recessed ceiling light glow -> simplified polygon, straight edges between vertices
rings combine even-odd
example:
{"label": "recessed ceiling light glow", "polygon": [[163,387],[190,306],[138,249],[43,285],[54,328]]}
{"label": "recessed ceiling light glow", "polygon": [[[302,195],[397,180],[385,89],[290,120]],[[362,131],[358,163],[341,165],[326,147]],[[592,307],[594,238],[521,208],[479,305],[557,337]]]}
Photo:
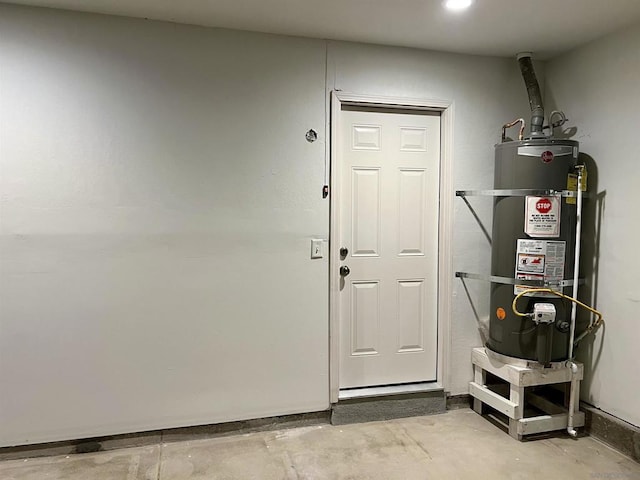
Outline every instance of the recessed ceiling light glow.
{"label": "recessed ceiling light glow", "polygon": [[470,7],[474,0],[444,0],[444,6],[448,9],[454,11],[460,11]]}

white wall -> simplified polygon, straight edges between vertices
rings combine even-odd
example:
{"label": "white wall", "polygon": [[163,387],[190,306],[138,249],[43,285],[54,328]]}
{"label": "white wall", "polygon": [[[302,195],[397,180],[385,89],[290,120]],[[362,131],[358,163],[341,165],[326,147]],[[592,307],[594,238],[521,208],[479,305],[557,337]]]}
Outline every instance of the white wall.
{"label": "white wall", "polygon": [[0,312],[0,445],[15,444],[328,409],[327,260],[310,260],[310,238],[328,236],[328,202],[320,197],[324,178],[324,141],[308,144],[303,136],[309,127],[323,133],[325,44],[317,41],[216,30],[129,19],[0,6],[0,154],[2,169]]}
{"label": "white wall", "polygon": [[637,372],[638,359],[637,354],[640,343],[639,312],[640,303],[639,260],[637,246],[640,233],[640,211],[634,195],[640,184],[640,162],[637,138],[640,107],[640,25],[604,38],[555,59],[547,64],[547,91],[550,102],[565,111],[575,132],[571,132],[572,137],[580,142],[580,150],[590,157],[597,167],[589,170],[590,190],[598,193],[599,199],[586,216],[586,254],[583,259],[586,272],[594,271],[582,295],[595,304],[605,315],[606,327],[600,331],[594,341],[586,341],[578,352],[579,358],[587,363],[586,379],[582,393],[583,399],[633,424],[640,426],[640,377]]}
{"label": "white wall", "polygon": [[[526,112],[526,97],[515,61],[236,32],[104,16],[0,5],[0,446],[328,409],[328,261],[310,259],[310,238],[329,236],[328,200],[320,198],[325,172],[326,93],[333,88],[364,94],[447,99],[455,101],[454,181],[456,188],[480,188],[492,185],[493,149],[502,123]],[[471,373],[469,348],[480,344],[473,312],[460,282],[454,281],[450,392],[465,393]],[[489,271],[489,246],[465,205],[459,200],[455,208],[454,269]],[[481,317],[488,313],[488,284],[469,282],[471,297]],[[490,229],[490,201],[477,200],[479,214]],[[309,145],[303,137],[309,127],[321,133],[320,141]]]}

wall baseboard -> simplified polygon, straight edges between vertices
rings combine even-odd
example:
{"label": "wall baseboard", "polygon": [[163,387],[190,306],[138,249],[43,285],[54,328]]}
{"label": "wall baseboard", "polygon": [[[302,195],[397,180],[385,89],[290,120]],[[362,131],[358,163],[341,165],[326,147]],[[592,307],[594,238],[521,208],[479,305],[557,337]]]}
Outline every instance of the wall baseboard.
{"label": "wall baseboard", "polygon": [[322,424],[329,424],[331,411],[327,410],[316,412],[304,413],[238,421],[207,425],[183,427],[143,432],[56,442],[0,448],[0,461],[48,456],[66,455],[154,445],[162,443],[204,439],[236,434],[253,432],[285,429]]}
{"label": "wall baseboard", "polygon": [[581,408],[585,413],[585,428],[587,433],[640,463],[640,428],[633,425],[599,409],[581,401]]}
{"label": "wall baseboard", "polygon": [[453,410],[465,408],[472,408],[473,397],[468,394],[461,394],[459,395],[451,395],[447,396],[446,401],[446,406],[447,410]]}

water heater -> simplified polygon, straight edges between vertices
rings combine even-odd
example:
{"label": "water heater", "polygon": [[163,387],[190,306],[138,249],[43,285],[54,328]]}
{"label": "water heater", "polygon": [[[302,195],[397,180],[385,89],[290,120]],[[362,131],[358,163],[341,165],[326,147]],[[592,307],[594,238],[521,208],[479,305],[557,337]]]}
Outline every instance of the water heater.
{"label": "water heater", "polygon": [[487,345],[491,350],[505,355],[539,361],[544,364],[568,358],[571,302],[553,294],[542,292],[527,293],[519,303],[520,310],[532,313],[539,302],[555,306],[554,322],[539,322],[540,318],[516,316],[511,307],[515,295],[531,286],[549,286],[569,294],[572,282],[576,226],[576,198],[562,195],[575,179],[578,156],[578,141],[547,138],[533,138],[501,143],[495,146],[494,188],[504,194],[494,199],[492,239],[491,275],[498,278],[513,279],[513,283],[491,283],[489,335]]}

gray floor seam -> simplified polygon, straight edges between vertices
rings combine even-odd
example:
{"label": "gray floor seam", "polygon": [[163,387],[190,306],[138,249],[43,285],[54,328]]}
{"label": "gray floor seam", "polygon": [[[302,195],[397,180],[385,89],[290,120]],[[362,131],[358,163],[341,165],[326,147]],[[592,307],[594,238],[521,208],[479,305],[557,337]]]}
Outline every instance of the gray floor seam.
{"label": "gray floor seam", "polygon": [[161,474],[162,461],[163,447],[163,440],[162,435],[161,433],[160,440],[160,441],[158,445],[158,452],[157,469],[156,480],[160,480]]}

